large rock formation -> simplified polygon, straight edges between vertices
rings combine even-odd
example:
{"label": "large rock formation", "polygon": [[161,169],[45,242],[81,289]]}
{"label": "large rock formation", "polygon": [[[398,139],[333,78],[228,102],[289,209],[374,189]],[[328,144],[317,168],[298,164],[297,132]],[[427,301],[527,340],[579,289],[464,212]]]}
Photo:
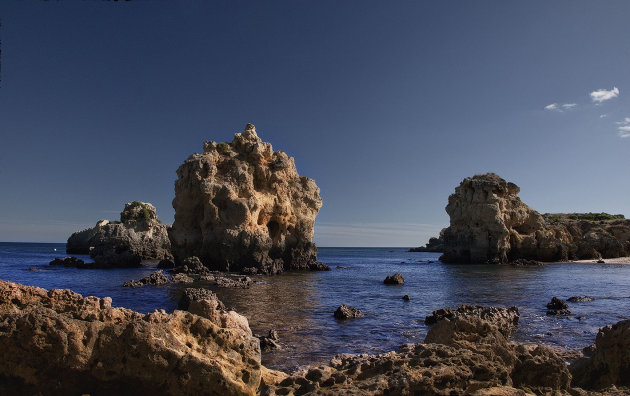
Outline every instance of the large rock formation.
{"label": "large rock formation", "polygon": [[178,178],[175,184],[175,219],[170,235],[176,261],[180,263],[189,256],[198,256],[206,266],[217,270],[274,273],[292,269],[322,269],[321,263],[317,263],[317,250],[312,242],[315,218],[322,204],[318,188],[313,180],[298,174],[292,157],[281,151],[273,151],[271,144],[262,141],[257,135],[253,125],[248,124],[242,133],[236,133],[231,143],[204,142],[204,153],[191,155],[177,170]]}
{"label": "large rock formation", "polygon": [[140,265],[142,260],[158,259],[168,259],[172,258],[170,241],[168,237],[167,226],[160,222],[157,218],[155,207],[149,203],[135,201],[127,204],[120,216],[120,222],[112,222],[105,220],[98,221],[95,227],[83,230],[72,234],[68,240],[66,247],[68,253],[79,254],[89,254],[94,260],[97,267],[128,267]]}
{"label": "large rock formation", "polygon": [[557,261],[573,259],[608,258],[630,255],[630,220],[611,216],[611,220],[583,220],[578,216],[543,216],[522,202],[518,196],[520,189],[515,183],[507,182],[495,174],[489,173],[464,179],[449,198],[446,210],[450,217],[450,225],[441,236],[444,242],[444,253],[440,259],[445,262],[470,263],[505,263],[519,258],[546,261]]}
{"label": "large rock formation", "polygon": [[159,311],[144,315],[122,308],[112,308],[110,298],[83,297],[68,290],[48,290],[0,281],[0,348],[2,355],[0,362],[0,394],[95,394],[216,395],[254,395],[260,384],[261,372],[259,341],[252,335],[245,318],[232,311],[226,312],[210,300],[206,318],[182,310],[169,314]]}

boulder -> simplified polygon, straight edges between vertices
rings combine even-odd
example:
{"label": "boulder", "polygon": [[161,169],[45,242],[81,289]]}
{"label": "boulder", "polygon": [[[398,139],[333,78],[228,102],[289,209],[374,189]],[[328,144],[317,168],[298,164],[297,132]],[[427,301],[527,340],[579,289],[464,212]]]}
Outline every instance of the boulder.
{"label": "boulder", "polygon": [[223,304],[218,298],[215,293],[210,290],[206,289],[198,288],[186,288],[183,293],[178,303],[178,308],[184,310],[188,310],[191,303],[195,301],[206,300],[218,300],[217,308],[220,309],[225,310],[225,306]]}
{"label": "boulder", "polygon": [[182,311],[176,311],[171,314],[159,310],[145,315],[123,308],[112,308],[110,298],[83,297],[68,290],[48,290],[0,281],[0,348],[2,355],[0,362],[0,394],[149,394],[172,395],[255,395],[261,383],[261,371],[259,342],[246,327],[247,319],[233,312],[219,310],[209,318]]}
{"label": "boulder", "polygon": [[134,267],[139,266],[142,260],[156,259],[156,260],[173,258],[170,252],[171,247],[166,226],[159,221],[154,206],[148,203],[135,201],[127,204],[120,216],[121,222],[99,221],[93,228],[80,231],[71,235],[67,243],[67,252],[72,252],[85,254],[89,253],[94,260],[94,268],[115,267]]}
{"label": "boulder", "polygon": [[568,298],[567,301],[572,302],[589,302],[594,300],[594,298],[589,296],[575,296]]}
{"label": "boulder", "polygon": [[231,288],[248,288],[254,283],[252,279],[246,276],[241,276],[239,277],[216,277],[214,281],[218,287]]}
{"label": "boulder", "polygon": [[173,269],[175,266],[174,262],[168,259],[164,259],[160,261],[157,266],[158,269]]}
{"label": "boulder", "polygon": [[391,275],[386,277],[383,283],[385,284],[396,285],[401,285],[405,282],[404,278],[401,273],[397,273],[393,275]]}
{"label": "boulder", "polygon": [[547,315],[566,315],[571,313],[568,308],[568,306],[565,301],[554,296],[551,301],[547,305]]}
{"label": "boulder", "polygon": [[363,317],[364,315],[361,311],[353,307],[344,304],[340,306],[339,306],[335,312],[334,313],[334,317],[341,320],[345,319],[358,318]]}
{"label": "boulder", "polygon": [[446,210],[450,217],[450,226],[441,232],[440,237],[443,241],[444,253],[440,259],[448,263],[524,263],[515,260],[521,259],[547,262],[606,257],[618,257],[630,255],[630,221],[619,215],[600,214],[603,220],[599,220],[592,214],[550,214],[542,215],[522,202],[518,196],[520,189],[516,184],[506,181],[495,174],[489,173],[466,178],[461,183],[449,197]]}
{"label": "boulder", "polygon": [[277,331],[273,329],[270,329],[267,335],[257,336],[260,341],[260,347],[262,352],[267,352],[278,349],[281,349],[281,346],[278,344],[279,338]]}
{"label": "boulder", "polygon": [[122,284],[125,287],[140,287],[146,285],[152,285],[157,286],[166,284],[170,283],[169,278],[161,271],[163,270],[159,270],[154,272],[148,276],[141,279],[137,281],[131,280]]}
{"label": "boulder", "polygon": [[588,357],[575,361],[570,367],[573,378],[573,385],[587,389],[600,390],[613,386],[630,387],[630,320],[625,320],[612,325],[601,328],[596,338],[594,347],[588,348]]}
{"label": "boulder", "polygon": [[175,184],[175,198],[172,203],[175,210],[175,221],[169,232],[177,265],[190,256],[198,256],[204,265],[214,270],[253,273],[252,267],[259,273],[272,274],[295,269],[328,269],[325,265],[317,262],[317,250],[312,241],[315,218],[322,204],[319,189],[313,180],[298,174],[293,159],[281,151],[273,151],[271,144],[264,142],[259,138],[253,125],[248,124],[242,133],[236,133],[231,143],[204,142],[204,153],[191,155],[177,170],[178,178]]}

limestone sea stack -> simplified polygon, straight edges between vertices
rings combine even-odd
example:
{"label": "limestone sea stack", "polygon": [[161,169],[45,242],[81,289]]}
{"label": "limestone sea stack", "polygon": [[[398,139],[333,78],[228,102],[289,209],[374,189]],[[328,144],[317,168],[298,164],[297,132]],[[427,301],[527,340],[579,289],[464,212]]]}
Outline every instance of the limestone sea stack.
{"label": "limestone sea stack", "polygon": [[271,144],[263,141],[258,137],[254,125],[248,124],[243,132],[235,134],[232,143],[204,142],[204,153],[191,155],[178,169],[173,203],[175,218],[173,226],[169,232],[176,262],[180,263],[189,256],[198,256],[205,265],[213,270],[268,274],[297,269],[327,269],[324,264],[317,262],[317,249],[313,242],[315,218],[323,203],[314,180],[298,174],[293,158],[281,151],[274,151]]}
{"label": "limestone sea stack", "polygon": [[172,258],[171,247],[167,231],[168,227],[158,220],[155,208],[152,204],[136,201],[126,204],[120,215],[120,221],[111,222],[107,220],[98,221],[95,227],[76,232],[69,237],[67,244],[67,252],[73,254],[89,254],[94,259],[96,267],[131,267],[140,265],[142,260],[159,260]]}
{"label": "limestone sea stack", "polygon": [[630,255],[630,220],[624,219],[622,215],[603,215],[600,220],[587,214],[553,215],[542,215],[522,202],[518,196],[520,189],[516,184],[506,181],[495,174],[489,173],[464,179],[449,198],[446,210],[450,217],[450,226],[441,233],[445,253],[440,258],[443,262],[466,263],[505,263],[518,259],[546,261],[563,261],[575,259],[610,258]]}

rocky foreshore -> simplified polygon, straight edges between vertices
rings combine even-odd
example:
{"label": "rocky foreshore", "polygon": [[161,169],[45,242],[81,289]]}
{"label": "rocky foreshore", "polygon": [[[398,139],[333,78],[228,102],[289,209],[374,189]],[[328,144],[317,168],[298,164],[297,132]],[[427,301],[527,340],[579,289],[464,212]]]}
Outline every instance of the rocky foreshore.
{"label": "rocky foreshore", "polygon": [[[595,345],[585,349],[585,355],[567,365],[566,354],[559,353],[558,349],[542,345],[521,345],[509,342],[508,338],[518,324],[518,308],[463,306],[455,309],[436,310],[427,320],[433,323],[423,344],[404,344],[398,351],[375,355],[337,355],[326,365],[306,366],[290,374],[268,369],[261,364],[260,338],[253,336],[246,318],[233,311],[228,311],[212,292],[201,289],[185,289],[179,309],[170,314],[160,310],[145,315],[123,308],[113,308],[109,298],[83,297],[69,290],[47,290],[0,280],[0,350],[4,351],[0,365],[0,394],[93,394],[218,395],[356,394],[503,395],[554,394],[558,395],[621,394],[628,389],[612,388],[629,386],[627,373],[630,368],[630,320],[600,329]],[[269,337],[277,339],[271,331]]]}
{"label": "rocky foreshore", "polygon": [[592,213],[548,214],[542,215],[522,202],[518,196],[520,189],[516,184],[506,181],[495,174],[489,173],[465,178],[449,198],[446,210],[450,217],[450,226],[442,231],[439,238],[432,238],[427,247],[414,249],[414,251],[442,251],[441,261],[451,263],[509,263],[521,259],[545,262],[624,257],[630,255],[630,221],[621,215],[596,214]]}

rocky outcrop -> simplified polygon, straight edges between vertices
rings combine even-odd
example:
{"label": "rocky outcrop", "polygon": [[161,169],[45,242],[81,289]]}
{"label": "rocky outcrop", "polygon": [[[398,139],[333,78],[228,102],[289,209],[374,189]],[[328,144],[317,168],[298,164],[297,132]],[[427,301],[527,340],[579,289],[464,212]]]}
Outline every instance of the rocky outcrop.
{"label": "rocky outcrop", "polygon": [[167,226],[161,223],[157,218],[155,207],[148,203],[135,201],[126,204],[121,216],[121,222],[112,222],[105,220],[98,221],[95,227],[77,232],[71,235],[67,243],[67,253],[88,254],[94,259],[94,267],[130,267],[139,266],[142,260],[161,259],[172,259],[171,247],[167,231]]}
{"label": "rocky outcrop", "polygon": [[405,283],[404,277],[399,273],[395,273],[397,274],[390,275],[385,278],[383,282],[384,284],[393,285],[401,285]]}
{"label": "rocky outcrop", "polygon": [[520,188],[513,183],[507,182],[495,174],[489,173],[464,179],[449,198],[446,210],[450,217],[450,225],[441,235],[444,241],[444,253],[440,258],[443,262],[466,263],[506,263],[519,259],[525,259],[543,261],[564,261],[572,259],[586,259],[604,257],[618,257],[630,255],[630,221],[618,216],[610,216],[605,220],[584,220],[592,218],[586,215],[548,215],[544,217],[521,201],[518,195]]}
{"label": "rocky outcrop", "polygon": [[325,269],[317,260],[317,250],[312,241],[315,218],[322,204],[319,189],[313,180],[298,174],[293,159],[281,151],[273,151],[271,144],[262,141],[257,135],[253,125],[248,124],[242,133],[236,133],[231,143],[204,142],[204,153],[191,155],[178,169],[173,204],[175,211],[175,220],[170,235],[176,261],[179,265],[188,256],[198,256],[204,264],[213,270],[253,273],[278,273],[286,270],[301,269]]}
{"label": "rocky outcrop", "polygon": [[428,243],[423,247],[410,248],[408,252],[435,252],[444,253],[444,232],[446,231],[446,227],[440,231],[439,237],[431,237]]}
{"label": "rocky outcrop", "polygon": [[163,285],[170,283],[169,278],[161,271],[163,270],[159,270],[137,281],[131,280],[123,283],[122,287],[140,287],[146,285],[152,285],[156,286]]}
{"label": "rocky outcrop", "polygon": [[66,257],[62,259],[56,258],[49,262],[49,265],[55,266],[72,267],[77,267],[81,266],[85,264],[84,261],[79,259],[75,257]]}
{"label": "rocky outcrop", "polygon": [[364,317],[364,315],[359,309],[343,304],[337,308],[337,309],[334,313],[334,317],[337,319],[343,320],[347,319]]}
{"label": "rocky outcrop", "polygon": [[600,329],[596,338],[594,347],[584,349],[590,356],[575,362],[570,366],[573,377],[573,384],[582,388],[600,390],[612,385],[630,387],[630,320],[625,320]]}
{"label": "rocky outcrop", "polygon": [[377,355],[337,355],[328,365],[308,366],[273,384],[265,384],[263,390],[268,394],[353,394],[357,395],[394,394],[408,395],[412,394],[449,395],[455,394],[490,395],[560,394],[568,394],[571,376],[563,359],[550,348],[543,346],[526,346],[509,343],[506,338],[514,328],[519,312],[513,308],[504,308],[465,306],[457,310],[450,318],[442,317],[431,329],[424,344],[404,344],[398,351]]}
{"label": "rocky outcrop", "polygon": [[48,290],[0,281],[0,348],[2,355],[0,362],[0,394],[140,394],[181,395],[254,395],[259,387],[262,375],[259,342],[251,333],[245,318],[232,311],[227,312],[212,306],[212,300],[201,300],[198,307],[189,307],[190,311],[198,312],[204,316],[178,310],[170,314],[160,310],[145,315],[123,308],[112,308],[110,298],[83,297],[68,290]]}
{"label": "rocky outcrop", "polygon": [[547,315],[566,315],[571,314],[565,301],[557,297],[553,297],[551,301],[547,305]]}

